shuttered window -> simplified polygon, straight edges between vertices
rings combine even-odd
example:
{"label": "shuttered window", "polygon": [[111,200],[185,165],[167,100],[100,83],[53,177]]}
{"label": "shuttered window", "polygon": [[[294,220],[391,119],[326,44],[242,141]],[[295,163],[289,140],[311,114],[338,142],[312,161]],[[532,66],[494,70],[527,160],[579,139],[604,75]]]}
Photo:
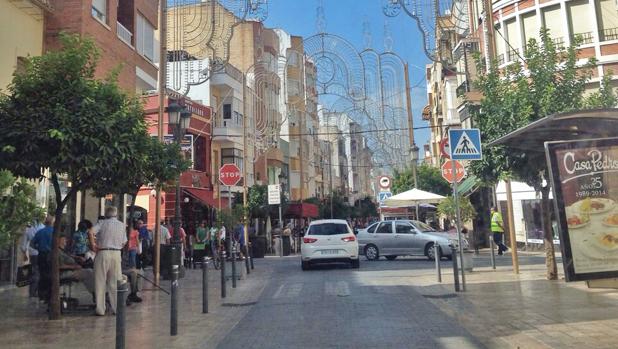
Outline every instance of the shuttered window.
{"label": "shuttered window", "polygon": [[616,0],[599,0],[597,3],[597,15],[599,27],[599,30],[601,34],[601,40],[605,41],[612,40],[618,40],[618,4]]}
{"label": "shuttered window", "polygon": [[543,26],[550,30],[550,37],[555,40],[560,39],[564,39],[565,35],[565,29],[563,23],[563,18],[561,15],[560,5],[548,7],[543,9]]}
{"label": "shuttered window", "polygon": [[524,33],[524,44],[527,45],[530,39],[535,39],[538,43],[539,38],[540,26],[539,20],[537,16],[535,11],[526,14],[522,16],[522,22]]}
{"label": "shuttered window", "polygon": [[569,20],[570,33],[572,37],[579,36],[583,39],[583,44],[587,44],[592,43],[592,35],[594,28],[591,18],[591,6],[587,0],[574,0],[566,3]]}
{"label": "shuttered window", "polygon": [[154,32],[154,28],[140,13],[137,18],[137,23],[136,48],[138,53],[139,53],[152,62],[156,62]]}
{"label": "shuttered window", "polygon": [[106,23],[107,21],[107,0],[93,0],[92,3],[92,15],[96,18]]}

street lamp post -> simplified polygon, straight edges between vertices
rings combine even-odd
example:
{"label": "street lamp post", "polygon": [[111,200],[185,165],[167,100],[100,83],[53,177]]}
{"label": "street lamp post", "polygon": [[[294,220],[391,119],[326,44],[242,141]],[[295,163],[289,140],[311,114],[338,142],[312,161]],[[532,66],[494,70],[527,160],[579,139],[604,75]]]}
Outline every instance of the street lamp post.
{"label": "street lamp post", "polygon": [[[180,146],[183,137],[190,123],[191,113],[174,101],[170,103],[166,109],[169,119],[169,125],[173,127],[174,139],[176,143]],[[181,194],[180,181],[181,174],[179,174],[177,183],[176,184],[176,193],[174,215],[174,231],[172,240],[174,244],[180,244],[180,228],[181,224],[180,201]]]}
{"label": "street lamp post", "polygon": [[[417,163],[419,156],[419,147],[414,143],[413,143],[410,149],[410,155],[411,161],[414,186],[413,187],[418,189],[417,168]],[[420,221],[419,212],[419,206],[417,202],[416,207],[416,219]]]}

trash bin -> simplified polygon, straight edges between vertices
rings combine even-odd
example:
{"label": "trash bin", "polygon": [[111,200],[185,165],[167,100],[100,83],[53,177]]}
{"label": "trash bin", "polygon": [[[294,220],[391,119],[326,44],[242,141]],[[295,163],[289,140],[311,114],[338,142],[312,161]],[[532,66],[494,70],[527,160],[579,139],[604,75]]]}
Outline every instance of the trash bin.
{"label": "trash bin", "polygon": [[290,255],[291,253],[291,237],[289,236],[283,236],[282,239],[282,243],[283,255],[286,256]]}
{"label": "trash bin", "polygon": [[474,263],[473,259],[474,251],[470,250],[464,250],[463,255],[463,267],[464,271],[468,272],[472,272],[473,270]]}
{"label": "trash bin", "polygon": [[264,257],[266,253],[266,237],[262,236],[254,236],[250,238],[252,253],[253,258],[264,258]]}
{"label": "trash bin", "polygon": [[171,280],[172,270],[172,265],[179,265],[179,278],[183,278],[185,274],[185,269],[182,262],[181,255],[181,244],[170,244],[168,245],[161,245],[160,248],[160,271],[161,277],[165,280]]}

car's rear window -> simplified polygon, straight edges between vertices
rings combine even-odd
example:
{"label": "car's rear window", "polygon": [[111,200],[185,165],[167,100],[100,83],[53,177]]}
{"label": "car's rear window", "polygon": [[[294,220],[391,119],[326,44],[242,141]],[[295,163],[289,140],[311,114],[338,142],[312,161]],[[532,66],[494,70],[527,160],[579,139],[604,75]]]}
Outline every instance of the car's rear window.
{"label": "car's rear window", "polygon": [[308,235],[332,235],[347,234],[349,233],[348,228],[346,224],[336,223],[326,223],[322,224],[318,224],[309,226]]}

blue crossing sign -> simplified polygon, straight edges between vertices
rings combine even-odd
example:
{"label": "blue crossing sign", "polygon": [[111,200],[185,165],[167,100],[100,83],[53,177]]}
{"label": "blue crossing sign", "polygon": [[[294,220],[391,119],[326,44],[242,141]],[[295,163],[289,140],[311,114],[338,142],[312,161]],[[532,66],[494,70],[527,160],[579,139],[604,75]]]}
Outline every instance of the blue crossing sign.
{"label": "blue crossing sign", "polygon": [[378,200],[381,205],[384,201],[392,196],[392,193],[390,192],[379,192],[378,199]]}
{"label": "blue crossing sign", "polygon": [[456,160],[482,160],[482,155],[481,138],[479,129],[449,129],[449,144],[451,155],[451,159]]}

